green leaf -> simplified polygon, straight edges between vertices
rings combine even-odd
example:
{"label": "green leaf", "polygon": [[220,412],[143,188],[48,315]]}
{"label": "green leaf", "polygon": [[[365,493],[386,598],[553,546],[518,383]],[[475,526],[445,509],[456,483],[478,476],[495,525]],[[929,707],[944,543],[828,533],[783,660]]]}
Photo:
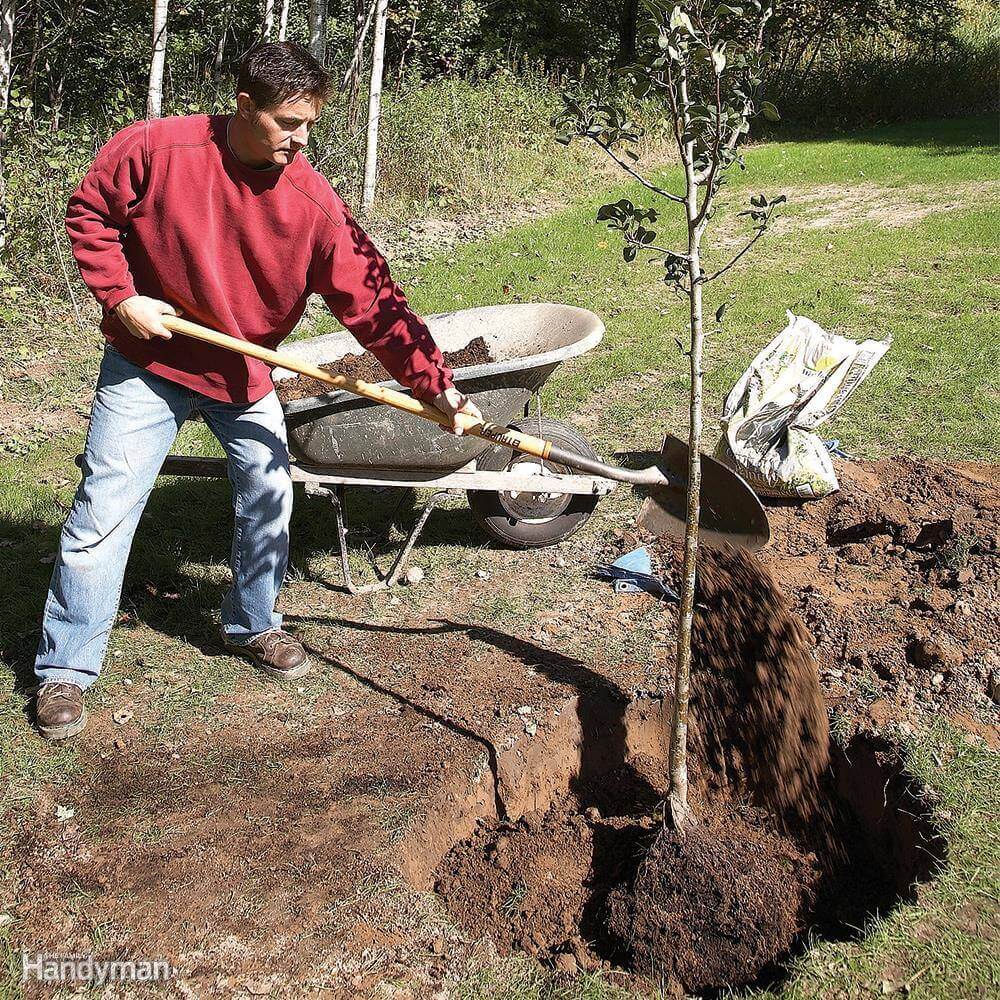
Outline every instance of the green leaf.
{"label": "green leaf", "polygon": [[634,261],[637,252],[635,247],[631,245],[626,245],[623,249],[623,257],[626,262],[630,262]]}
{"label": "green leaf", "polygon": [[768,121],[775,122],[780,121],[780,115],[775,105],[767,100],[761,103],[761,112]]}
{"label": "green leaf", "polygon": [[728,303],[722,303],[715,313],[715,319],[717,323],[721,323],[726,311],[728,307]]}

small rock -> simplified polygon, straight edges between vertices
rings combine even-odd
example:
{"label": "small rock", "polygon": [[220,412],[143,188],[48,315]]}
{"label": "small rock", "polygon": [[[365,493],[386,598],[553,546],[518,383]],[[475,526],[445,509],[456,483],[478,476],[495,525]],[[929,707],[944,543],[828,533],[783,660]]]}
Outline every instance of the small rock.
{"label": "small rock", "polygon": [[425,577],[425,572],[420,566],[411,566],[405,571],[404,578],[405,582],[409,585],[415,585],[420,583]]}
{"label": "small rock", "polygon": [[75,816],[75,810],[74,808],[61,805],[57,805],[55,811],[57,820],[60,822],[66,822]]}
{"label": "small rock", "polygon": [[434,955],[439,956],[444,955],[445,945],[443,937],[435,937],[431,944],[431,950]]}
{"label": "small rock", "polygon": [[555,957],[555,968],[559,971],[568,974],[575,974],[578,969],[578,964],[576,959],[573,954],[561,953]]}
{"label": "small rock", "polygon": [[521,716],[527,716],[532,714],[533,710],[531,706],[526,705],[522,705],[516,709],[516,713]]}
{"label": "small rock", "polygon": [[973,581],[975,575],[971,568],[965,567],[958,570],[955,576],[956,583],[960,585],[965,585]]}
{"label": "small rock", "polygon": [[524,731],[527,735],[532,736],[536,735],[537,729],[537,725],[533,722],[529,721],[524,723]]}
{"label": "small rock", "polygon": [[476,579],[485,580],[489,578],[489,573],[483,570],[478,570],[475,574]]}
{"label": "small rock", "polygon": [[931,680],[932,687],[939,688],[944,684],[944,674],[939,672],[934,674]]}
{"label": "small rock", "polygon": [[995,669],[991,671],[988,683],[987,692],[992,700],[1000,706],[1000,670]]}
{"label": "small rock", "polygon": [[974,610],[972,606],[968,601],[960,600],[955,602],[954,608],[955,612],[965,617],[971,616]]}
{"label": "small rock", "polygon": [[943,670],[954,671],[961,667],[964,662],[964,657],[962,653],[952,641],[943,636],[939,638],[929,637],[917,637],[910,642],[907,648],[907,658],[916,666],[924,669],[938,671]]}
{"label": "small rock", "polygon": [[130,721],[133,717],[133,712],[126,709],[121,709],[113,713],[112,718],[115,724],[124,725]]}
{"label": "small rock", "polygon": [[858,543],[854,543],[843,546],[839,553],[840,557],[848,563],[857,564],[868,564],[871,560],[871,553],[867,546]]}
{"label": "small rock", "polygon": [[584,812],[584,816],[589,823],[598,823],[601,819],[601,814],[599,809],[595,806],[588,806]]}

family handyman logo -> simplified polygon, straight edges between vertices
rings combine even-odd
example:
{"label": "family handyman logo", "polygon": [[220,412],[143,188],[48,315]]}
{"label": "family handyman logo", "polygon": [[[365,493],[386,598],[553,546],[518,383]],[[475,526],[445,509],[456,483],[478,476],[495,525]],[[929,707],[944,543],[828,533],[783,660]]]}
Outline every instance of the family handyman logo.
{"label": "family handyman logo", "polygon": [[22,952],[22,983],[30,980],[51,983],[78,982],[98,986],[113,982],[162,982],[171,978],[178,972],[165,960],[139,960],[119,961],[95,959],[91,956],[30,954]]}

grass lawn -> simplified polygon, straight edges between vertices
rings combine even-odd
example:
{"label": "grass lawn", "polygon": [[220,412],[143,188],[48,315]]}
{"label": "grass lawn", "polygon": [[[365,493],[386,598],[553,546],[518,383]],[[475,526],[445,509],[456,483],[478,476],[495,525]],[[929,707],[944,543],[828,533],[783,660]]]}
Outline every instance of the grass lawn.
{"label": "grass lawn", "polygon": [[[894,338],[889,353],[828,430],[850,454],[865,458],[904,453],[956,461],[1000,461],[1000,252],[1000,188],[996,180],[995,122],[986,118],[881,128],[825,141],[774,141],[748,150],[746,174],[735,175],[716,223],[725,247],[713,255],[720,262],[739,245],[741,230],[727,219],[757,190],[791,199],[782,221],[752,254],[708,291],[707,304],[731,303],[723,328],[708,344],[706,386],[709,434],[722,396],[793,310],[850,337]],[[398,273],[416,309],[426,314],[508,301],[560,301],[585,306],[602,315],[608,331],[600,347],[562,368],[545,389],[544,404],[550,413],[578,424],[602,454],[654,446],[663,429],[682,430],[686,365],[674,339],[684,335],[684,307],[658,279],[656,266],[623,263],[617,238],[593,220],[599,204],[622,197],[646,203],[635,185],[574,195],[573,206],[553,216],[457,249],[430,264]],[[786,995],[796,997],[868,996],[894,992],[934,1000],[989,995],[1000,989],[1000,951],[997,947],[1000,775],[996,756],[942,723],[909,740],[913,770],[932,787],[950,824],[949,864],[941,876],[921,889],[918,904],[898,908],[860,941],[822,944],[799,961]],[[121,693],[124,679],[173,671],[150,726],[153,734],[211,716],[211,699],[196,679],[201,653],[190,645],[211,635],[207,618],[225,584],[231,514],[224,486],[173,480],[141,525],[104,679],[87,702],[99,711]],[[0,844],[7,838],[14,818],[71,779],[79,763],[76,748],[41,745],[25,719],[31,660],[57,533],[75,487],[80,434],[57,433],[0,455],[0,556],[7,570],[0,581],[0,671],[6,677],[0,697]],[[455,989],[460,997],[621,997],[611,981],[586,976],[572,986],[554,983],[529,961],[518,960],[485,969]],[[80,362],[61,366],[58,387],[93,378],[97,347],[82,347],[80,330],[27,323],[14,352],[30,353],[45,343]],[[293,561],[299,574],[332,565],[333,538],[297,513]],[[445,533],[420,550],[421,563],[432,568],[504,557],[468,547]],[[145,580],[164,587],[180,580],[185,588],[159,615],[157,630],[141,629],[150,609]],[[619,490],[585,529],[594,537],[635,507],[631,496]],[[201,424],[185,427],[176,450],[207,454],[219,449]],[[25,422],[42,421],[54,398],[41,389],[18,396]],[[506,606],[501,594],[483,617],[535,613],[531,594]],[[247,680],[216,657],[211,694]],[[0,997],[19,995],[19,958],[11,952],[8,983],[0,971]],[[682,231],[665,210],[660,242],[678,241]],[[679,175],[668,169],[657,180],[676,189]],[[403,601],[433,600],[407,591]],[[9,903],[0,884],[0,916]],[[0,923],[0,944],[11,929]]]}

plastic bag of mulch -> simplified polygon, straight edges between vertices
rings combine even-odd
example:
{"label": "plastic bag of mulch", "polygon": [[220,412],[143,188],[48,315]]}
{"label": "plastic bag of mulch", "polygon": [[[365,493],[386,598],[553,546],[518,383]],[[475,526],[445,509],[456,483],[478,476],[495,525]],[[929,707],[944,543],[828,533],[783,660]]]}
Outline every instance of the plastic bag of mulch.
{"label": "plastic bag of mulch", "polygon": [[811,320],[788,312],[788,326],[762,350],[725,399],[722,418],[723,435],[716,450],[716,457],[740,473],[761,496],[810,499],[824,497],[840,488],[829,450],[814,430],[833,416],[888,350],[892,339],[857,341],[828,333]]}

